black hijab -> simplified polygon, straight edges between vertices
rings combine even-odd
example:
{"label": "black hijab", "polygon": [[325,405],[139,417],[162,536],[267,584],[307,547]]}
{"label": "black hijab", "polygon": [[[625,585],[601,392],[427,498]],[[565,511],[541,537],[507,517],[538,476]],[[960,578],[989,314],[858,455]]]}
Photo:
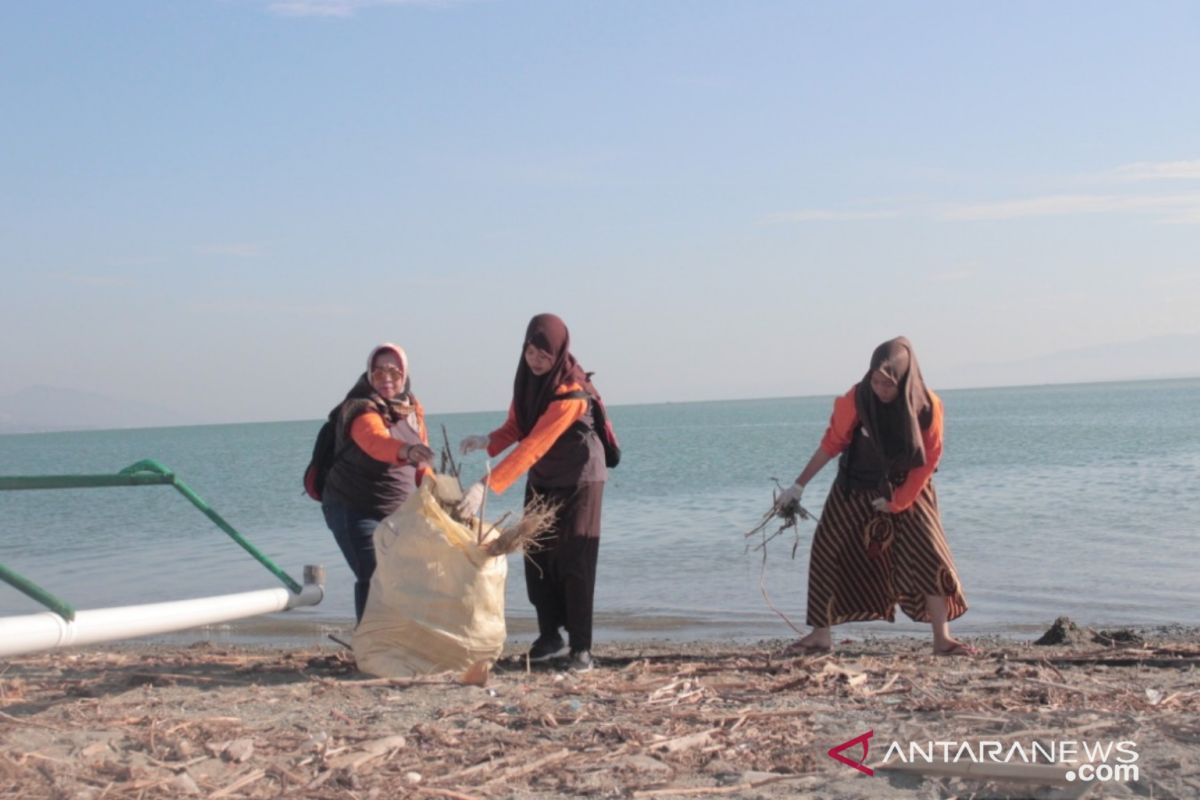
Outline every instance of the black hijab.
{"label": "black hijab", "polygon": [[[569,332],[563,320],[555,315],[546,313],[534,316],[527,326],[514,382],[512,403],[521,435],[527,436],[552,400],[559,387],[564,384],[577,383],[590,392],[594,391],[586,374],[571,353]],[[542,376],[535,375],[526,362],[524,355],[526,347],[530,344],[550,354],[554,359],[553,367]]]}
{"label": "black hijab", "polygon": [[[859,384],[856,394],[856,406],[859,419],[866,430],[869,439],[878,450],[889,477],[898,476],[915,467],[925,464],[926,458],[922,434],[932,423],[932,402],[923,380],[911,343],[905,337],[897,337],[878,346],[872,354],[869,370]],[[894,380],[898,387],[897,397],[890,403],[881,402],[870,386],[871,376],[877,371]]]}

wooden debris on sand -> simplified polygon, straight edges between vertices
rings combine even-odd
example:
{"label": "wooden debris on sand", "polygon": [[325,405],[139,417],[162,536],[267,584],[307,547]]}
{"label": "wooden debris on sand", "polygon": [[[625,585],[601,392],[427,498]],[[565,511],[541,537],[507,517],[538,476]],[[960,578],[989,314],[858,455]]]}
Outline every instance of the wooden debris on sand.
{"label": "wooden debris on sand", "polygon": [[[15,658],[0,668],[0,797],[129,798],[335,798],[676,797],[703,796],[781,798],[817,791],[828,796],[856,795],[874,786],[882,797],[1012,796],[958,774],[879,773],[871,783],[825,754],[830,747],[868,729],[890,737],[1010,741],[1033,737],[1137,739],[1144,762],[1136,794],[1159,797],[1196,796],[1195,745],[1200,739],[1200,691],[1194,666],[1200,651],[1195,641],[1150,644],[1122,653],[1140,666],[1091,665],[1083,657],[1113,654],[1107,647],[1067,651],[999,643],[979,658],[932,657],[927,642],[875,641],[842,646],[834,655],[794,658],[783,655],[783,643],[736,647],[716,644],[615,646],[598,649],[599,670],[579,675],[544,669],[528,672],[519,656],[500,661],[486,686],[464,686],[451,675],[404,682],[361,679],[346,654],[241,651],[211,646],[61,653]],[[1017,777],[1002,770],[979,781]]]}

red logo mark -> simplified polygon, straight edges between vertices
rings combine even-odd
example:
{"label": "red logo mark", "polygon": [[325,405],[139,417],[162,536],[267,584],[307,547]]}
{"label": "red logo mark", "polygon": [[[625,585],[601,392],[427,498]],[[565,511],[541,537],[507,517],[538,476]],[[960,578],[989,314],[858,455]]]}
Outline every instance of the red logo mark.
{"label": "red logo mark", "polygon": [[[874,776],[874,770],[864,765],[868,757],[869,745],[869,740],[873,735],[873,729],[859,736],[835,746],[827,752],[830,757],[844,764],[852,767],[870,776]],[[861,744],[862,748],[862,759],[856,762],[841,753],[846,750]]]}

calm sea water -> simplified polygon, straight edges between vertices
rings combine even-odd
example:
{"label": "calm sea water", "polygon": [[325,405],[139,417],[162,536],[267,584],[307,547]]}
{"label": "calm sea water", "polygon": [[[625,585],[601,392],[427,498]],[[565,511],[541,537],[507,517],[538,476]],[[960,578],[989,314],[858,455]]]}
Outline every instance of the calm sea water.
{"label": "calm sea water", "polygon": [[[1200,380],[946,391],[946,451],[936,477],[946,530],[972,608],[955,626],[961,633],[1029,633],[1065,614],[1091,625],[1200,623],[1200,423]],[[787,636],[791,631],[764,599],[760,582],[778,610],[803,627],[811,522],[801,523],[801,545],[793,561],[790,540],[777,540],[765,559],[747,550],[744,537],[770,503],[771,478],[793,479],[816,446],[831,411],[831,397],[612,407],[626,456],[606,490],[596,603],[598,638]],[[315,503],[300,493],[299,479],[319,422],[301,422],[0,436],[0,472],[10,475],[114,472],[145,457],[165,463],[256,545],[297,579],[305,563],[322,563],[328,569],[327,598],[322,604],[227,629],[183,634],[182,638],[318,639],[353,619],[352,580]],[[0,562],[82,609],[144,603],[274,587],[277,581],[170,487],[0,492]],[[452,440],[499,425],[500,413],[430,415],[431,432],[444,423]],[[516,633],[531,630],[520,561],[512,559],[508,589],[509,624]],[[0,583],[0,616],[41,610],[31,599]],[[838,633],[916,632],[928,628],[907,622],[844,626]],[[806,492],[806,505],[817,512],[836,471],[831,463]],[[521,485],[489,503],[489,511],[518,510]],[[467,460],[467,478],[479,477],[484,463],[479,454]]]}

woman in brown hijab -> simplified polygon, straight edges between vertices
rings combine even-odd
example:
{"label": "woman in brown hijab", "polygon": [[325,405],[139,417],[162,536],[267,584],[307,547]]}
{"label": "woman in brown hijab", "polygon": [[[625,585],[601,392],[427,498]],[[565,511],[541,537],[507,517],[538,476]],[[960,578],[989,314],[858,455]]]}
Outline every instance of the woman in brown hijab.
{"label": "woman in brown hijab", "polygon": [[529,653],[531,661],[546,661],[567,650],[559,629],[565,628],[569,638],[569,667],[574,670],[591,670],[593,601],[603,489],[607,474],[604,451],[593,422],[593,398],[599,397],[586,374],[571,354],[569,332],[564,322],[553,314],[539,314],[528,323],[515,376],[511,406],[505,424],[487,435],[466,436],[459,447],[464,454],[484,448],[493,458],[516,442],[516,448],[491,470],[487,478],[471,487],[459,507],[460,515],[476,516],[488,489],[501,493],[527,471],[525,505],[539,498],[555,503],[559,507],[552,527],[524,568],[528,595],[537,612],[539,635]]}
{"label": "woman in brown hijab", "polygon": [[948,624],[968,609],[946,539],[931,478],[942,453],[943,416],[941,399],[925,386],[911,343],[901,336],[877,346],[864,379],[835,401],[832,417],[822,441],[797,480],[775,501],[780,511],[799,502],[806,484],[833,458],[839,456],[837,479],[830,491],[815,533],[810,557],[807,621],[813,630],[789,649],[799,652],[828,652],[832,647],[831,626],[847,621],[894,620],[896,604],[914,621],[931,623],[935,655],[974,655],[976,649],[951,637]]}

